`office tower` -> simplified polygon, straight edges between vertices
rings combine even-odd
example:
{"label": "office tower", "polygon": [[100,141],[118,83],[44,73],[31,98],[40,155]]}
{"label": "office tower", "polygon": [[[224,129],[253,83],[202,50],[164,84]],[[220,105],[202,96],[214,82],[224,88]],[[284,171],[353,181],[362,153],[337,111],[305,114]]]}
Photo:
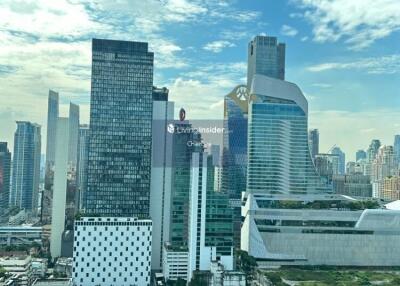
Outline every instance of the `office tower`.
{"label": "office tower", "polygon": [[8,149],[7,144],[7,142],[0,142],[0,214],[2,213],[1,212],[6,210],[9,206],[10,193],[11,163],[11,154]]}
{"label": "office tower", "polygon": [[90,127],[88,165],[88,180],[87,187],[84,197],[84,208],[86,213],[114,217],[133,217],[145,218],[149,217],[149,202],[150,196],[152,115],[153,67],[153,53],[148,52],[148,43],[93,39],[92,44],[92,69],[91,92]]}
{"label": "office tower", "polygon": [[17,129],[14,138],[14,149],[12,171],[12,189],[10,202],[11,206],[16,206],[22,209],[36,213],[38,205],[38,196],[40,176],[41,137],[41,127],[37,124],[25,121],[17,121]]}
{"label": "office tower", "polygon": [[[192,152],[204,150],[201,144],[201,137],[200,133],[188,132],[174,132],[173,135],[172,152],[173,156],[172,161],[172,175],[171,214],[170,237],[169,242],[175,246],[187,246],[188,234],[189,191],[190,187],[190,177]],[[193,126],[187,121],[179,121],[174,124],[175,130],[190,130]],[[194,143],[189,145],[188,142]]]}
{"label": "office tower", "polygon": [[381,144],[380,140],[376,139],[373,139],[370,144],[367,150],[367,161],[370,163],[372,163],[374,160],[378,152],[379,147],[380,149]]}
{"label": "office tower", "polygon": [[241,194],[246,191],[247,161],[247,143],[248,107],[249,95],[247,87],[243,85],[239,85],[233,89],[234,90],[224,97],[224,127],[226,131],[223,135],[222,169],[221,186],[221,192],[229,195],[231,204],[234,211],[233,222],[234,220],[234,235],[236,248],[240,247],[241,207]]}
{"label": "office tower", "polygon": [[83,217],[75,222],[75,228],[74,232],[76,237],[74,244],[73,263],[73,271],[72,275],[73,285],[80,286],[113,285],[117,286],[130,285],[136,285],[145,286],[150,285],[151,267],[151,240],[152,224],[151,220],[140,220],[136,218],[110,218],[106,217],[98,218]]}
{"label": "office tower", "polygon": [[332,186],[332,180],[334,175],[338,175],[339,173],[339,159],[338,155],[332,154],[321,153],[316,155],[314,162],[315,167],[317,172],[327,185],[328,186]]}
{"label": "office tower", "polygon": [[310,150],[312,160],[314,161],[317,154],[319,154],[319,133],[318,129],[313,129],[309,131],[309,133],[308,137]]}
{"label": "office tower", "polygon": [[356,162],[360,161],[358,160],[363,160],[367,159],[367,153],[363,150],[358,150],[356,153]]}
{"label": "office tower", "polygon": [[329,191],[323,183],[313,164],[309,150],[307,125],[308,119],[308,103],[298,87],[294,84],[255,74],[253,81],[252,92],[253,97],[249,105],[249,128],[248,147],[250,156],[247,171],[247,192],[277,193],[286,194],[294,193],[301,194],[325,192]]}
{"label": "office tower", "polygon": [[376,157],[375,155],[375,159],[372,164],[372,168],[371,179],[372,181],[381,180],[388,176],[391,176],[396,175],[397,168],[397,164],[396,159],[394,153],[393,146],[388,146],[384,145],[379,148]]}
{"label": "office tower", "polygon": [[285,43],[278,43],[277,37],[260,36],[256,36],[248,45],[248,57],[247,80],[247,85],[250,90],[254,74],[258,74],[263,75],[274,78],[284,80],[285,78]]}
{"label": "office tower", "polygon": [[164,88],[154,88],[153,93],[153,113],[152,136],[152,165],[150,191],[150,216],[153,220],[152,243],[152,270],[162,270],[162,264],[163,244],[169,240],[170,230],[171,206],[171,189],[172,167],[172,142],[173,138],[171,133],[167,131],[169,124],[173,124],[174,108],[174,103],[168,101],[168,89]]}
{"label": "office tower", "polygon": [[68,155],[68,161],[70,165],[73,169],[76,169],[77,165],[78,149],[79,127],[79,106],[75,104],[71,103],[70,102],[69,111],[69,134]]}
{"label": "office tower", "polygon": [[68,156],[69,142],[69,135],[70,127],[69,129],[70,118],[58,118],[57,122],[56,133],[55,150],[54,173],[53,198],[52,211],[51,237],[50,244],[50,253],[53,258],[59,257],[61,256],[62,240],[62,236],[65,226],[66,207],[67,185],[68,162],[69,160]]}
{"label": "office tower", "polygon": [[394,152],[397,162],[400,163],[400,135],[395,135],[394,142],[393,148],[394,146]]}
{"label": "office tower", "polygon": [[83,195],[85,192],[87,181],[87,170],[88,152],[89,130],[89,125],[85,124],[79,126],[78,147],[78,159],[76,175],[77,181],[76,183],[78,188],[77,196],[76,200],[77,204],[77,210],[81,209],[83,200]]}
{"label": "office tower", "polygon": [[49,90],[48,101],[47,127],[47,133],[46,156],[46,160],[47,166],[51,166],[54,162],[55,156],[55,148],[54,143],[55,145],[56,129],[57,121],[59,114],[59,95],[56,91]]}
{"label": "office tower", "polygon": [[356,172],[356,162],[350,161],[351,162],[347,162],[346,165],[346,170],[345,174],[349,175],[351,174],[355,174]]}
{"label": "office tower", "polygon": [[[298,87],[294,84],[256,75],[253,80],[249,110],[248,167],[248,186],[243,198],[242,214],[244,218],[242,227],[241,248],[256,259],[259,267],[274,267],[282,265],[341,265],[366,266],[399,265],[400,246],[396,242],[399,238],[399,234],[392,230],[400,228],[400,212],[382,209],[377,201],[354,199],[347,196],[327,193],[324,187],[320,187],[319,178],[315,174],[307,142],[307,102]],[[387,249],[381,245],[391,245]]]}
{"label": "office tower", "polygon": [[199,271],[210,270],[211,262],[218,259],[228,271],[233,269],[233,257],[232,214],[227,195],[219,193],[215,193],[213,188],[214,174],[212,161],[212,157],[202,152],[196,152],[192,154],[191,167],[191,180],[189,210],[189,227],[188,250],[189,254],[188,261],[188,277],[187,282],[191,280],[194,271]]}
{"label": "office tower", "polygon": [[335,147],[331,150],[331,154],[337,155],[339,159],[339,166],[338,174],[344,175],[345,173],[345,169],[346,165],[345,160],[345,154],[339,147]]}
{"label": "office tower", "polygon": [[220,145],[218,145],[213,144],[210,148],[210,152],[213,159],[213,165],[216,166],[220,166]]}

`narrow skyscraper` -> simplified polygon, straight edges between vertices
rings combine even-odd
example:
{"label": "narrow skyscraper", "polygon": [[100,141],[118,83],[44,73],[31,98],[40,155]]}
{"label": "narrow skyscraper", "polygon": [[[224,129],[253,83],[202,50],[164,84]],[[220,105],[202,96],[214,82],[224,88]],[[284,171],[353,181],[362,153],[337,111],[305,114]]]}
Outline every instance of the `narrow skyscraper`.
{"label": "narrow skyscraper", "polygon": [[85,193],[87,181],[87,168],[88,152],[89,130],[89,125],[80,125],[79,131],[78,146],[78,159],[76,177],[78,190],[76,199],[76,204],[77,210],[81,208],[83,200],[83,194]]}
{"label": "narrow skyscraper", "polygon": [[367,158],[367,155],[365,151],[360,149],[360,151],[359,149],[356,153],[356,162],[360,161],[358,160],[363,160]]}
{"label": "narrow skyscraper", "polygon": [[345,160],[345,154],[339,147],[335,147],[331,150],[331,154],[336,155],[337,155],[339,160],[338,165],[338,174],[343,175],[345,174],[346,163]]}
{"label": "narrow skyscraper", "polygon": [[69,134],[68,155],[68,161],[71,166],[71,167],[76,168],[77,166],[77,156],[78,148],[79,126],[79,105],[74,104],[70,102],[69,111]]}
{"label": "narrow skyscraper", "polygon": [[7,144],[7,142],[0,142],[0,214],[1,216],[1,212],[7,209],[9,205],[10,188],[11,168],[11,154],[8,149]]}
{"label": "narrow skyscraper", "polygon": [[251,85],[253,77],[256,74],[264,75],[266,76],[283,80],[285,79],[285,43],[279,43],[276,37],[263,36],[259,35],[254,38],[249,44],[248,51],[248,58],[247,81],[247,85],[249,89]]}
{"label": "narrow skyscraper", "polygon": [[109,40],[93,39],[92,44],[92,67],[90,125],[87,190],[84,195],[84,206],[86,213],[112,217],[130,217],[149,218],[150,181],[151,169],[152,119],[153,65],[154,53],[148,52],[148,43]]}
{"label": "narrow skyscraper", "polygon": [[393,144],[394,150],[394,154],[398,163],[400,163],[400,135],[395,135],[394,140],[394,146]]}
{"label": "narrow skyscraper", "polygon": [[56,131],[57,119],[59,115],[59,94],[53,90],[49,90],[48,101],[47,127],[47,133],[46,156],[46,160],[47,166],[51,166],[54,162],[55,156],[55,148],[54,144],[55,144]]}
{"label": "narrow skyscraper", "polygon": [[316,154],[319,154],[319,133],[318,129],[313,129],[309,131],[309,135],[308,136],[310,151],[312,159],[314,162]]}
{"label": "narrow skyscraper", "polygon": [[38,203],[38,196],[40,176],[41,139],[41,127],[37,124],[25,121],[17,121],[17,129],[14,138],[14,146],[12,178],[12,190],[10,202],[12,206],[16,206],[27,211],[35,213],[37,211]]}

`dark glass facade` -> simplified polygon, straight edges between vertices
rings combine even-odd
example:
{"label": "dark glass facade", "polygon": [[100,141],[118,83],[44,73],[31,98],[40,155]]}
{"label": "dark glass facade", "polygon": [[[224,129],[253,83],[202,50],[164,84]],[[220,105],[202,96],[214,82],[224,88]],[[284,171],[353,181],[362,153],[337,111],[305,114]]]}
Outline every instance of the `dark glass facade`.
{"label": "dark glass facade", "polygon": [[89,146],[87,187],[84,197],[84,209],[87,214],[116,217],[128,217],[133,216],[141,218],[149,217],[150,176],[151,172],[152,112],[153,77],[153,53],[148,52],[148,43],[93,39],[92,45],[91,111],[90,116]]}

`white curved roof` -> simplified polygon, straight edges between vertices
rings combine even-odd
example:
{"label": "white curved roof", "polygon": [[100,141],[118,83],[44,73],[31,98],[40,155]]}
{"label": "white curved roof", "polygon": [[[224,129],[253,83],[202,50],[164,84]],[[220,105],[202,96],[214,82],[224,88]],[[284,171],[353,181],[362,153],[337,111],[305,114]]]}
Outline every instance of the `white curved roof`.
{"label": "white curved roof", "polygon": [[273,78],[258,74],[255,74],[252,81],[250,93],[252,95],[266,96],[294,101],[307,115],[308,113],[308,103],[305,97],[300,89],[296,84],[289,82]]}

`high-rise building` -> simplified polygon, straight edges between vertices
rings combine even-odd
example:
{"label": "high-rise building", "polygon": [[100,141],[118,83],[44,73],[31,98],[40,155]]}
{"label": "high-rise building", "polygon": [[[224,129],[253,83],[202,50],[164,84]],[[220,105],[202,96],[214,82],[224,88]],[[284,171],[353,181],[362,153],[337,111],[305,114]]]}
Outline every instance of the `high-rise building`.
{"label": "high-rise building", "polygon": [[68,164],[69,160],[68,155],[69,144],[65,143],[69,141],[69,135],[70,127],[69,129],[70,118],[58,118],[57,123],[56,132],[55,151],[54,172],[54,176],[52,208],[52,214],[51,235],[50,248],[51,256],[54,258],[61,256],[62,242],[62,236],[65,226],[66,208],[67,186]]}
{"label": "high-rise building", "polygon": [[[201,143],[201,137],[200,133],[190,132],[174,132],[173,135],[172,152],[173,156],[172,161],[171,210],[170,237],[169,241],[174,247],[179,246],[187,246],[189,226],[188,219],[189,210],[190,184],[191,161],[193,152],[198,152],[203,151],[203,147]],[[187,121],[179,121],[174,124],[175,130],[190,130],[193,126]]]}
{"label": "high-rise building", "polygon": [[339,147],[335,147],[331,150],[331,154],[337,155],[339,159],[339,165],[338,174],[344,175],[346,170],[345,154]]}
{"label": "high-rise building", "polygon": [[214,178],[214,173],[212,161],[212,157],[203,152],[196,152],[192,154],[191,167],[191,179],[189,209],[188,264],[188,277],[187,282],[191,280],[194,271],[199,271],[210,270],[211,262],[219,259],[227,270],[233,270],[233,253],[232,220],[232,214],[227,195],[214,192],[213,184]]}
{"label": "high-rise building", "polygon": [[93,39],[92,44],[92,68],[91,91],[90,126],[87,188],[84,194],[84,208],[86,213],[112,217],[130,217],[149,218],[149,213],[151,162],[153,91],[153,53],[148,51],[148,43],[109,40]]}
{"label": "high-rise building", "polygon": [[386,177],[396,175],[397,168],[397,164],[396,159],[394,153],[393,146],[384,145],[379,148],[374,160],[372,163],[371,178],[372,181],[382,180]]}
{"label": "high-rise building", "polygon": [[78,146],[78,161],[77,165],[76,178],[77,182],[76,182],[78,189],[76,201],[77,203],[77,209],[82,209],[83,195],[85,193],[87,181],[87,170],[88,152],[89,130],[89,125],[85,124],[80,125],[79,131]]}
{"label": "high-rise building", "polygon": [[358,160],[363,160],[367,159],[367,154],[363,149],[362,151],[361,149],[357,151],[356,154],[356,162],[360,161]]}
{"label": "high-rise building", "polygon": [[304,194],[325,192],[329,191],[317,172],[311,159],[308,143],[308,103],[301,91],[295,84],[255,74],[251,91],[252,97],[249,107],[248,155],[249,153],[247,172],[247,192],[258,192],[276,194]]}
{"label": "high-rise building", "polygon": [[367,150],[367,161],[370,163],[372,163],[374,160],[378,152],[379,147],[380,149],[381,144],[380,140],[376,139],[373,139],[370,144]]}
{"label": "high-rise building", "polygon": [[308,136],[310,151],[313,162],[315,159],[315,157],[318,153],[319,155],[319,133],[318,129],[313,129],[309,131],[309,134]]}
{"label": "high-rise building", "polygon": [[347,195],[353,197],[372,197],[372,187],[369,176],[366,176],[362,174],[358,174],[352,173],[354,174],[338,175],[333,175],[333,192],[337,194]]}
{"label": "high-rise building", "polygon": [[46,158],[47,166],[54,164],[55,154],[55,148],[54,143],[55,145],[56,130],[57,120],[59,116],[59,94],[53,90],[49,90],[48,101],[47,127],[47,135],[46,154]]}
{"label": "high-rise building", "polygon": [[277,37],[262,36],[258,35],[248,44],[248,57],[247,80],[247,85],[250,89],[252,82],[254,74],[258,74],[283,80],[285,79],[285,43],[278,43]]}
{"label": "high-rise building", "polygon": [[17,129],[14,138],[14,149],[12,171],[12,187],[10,203],[12,206],[16,206],[22,209],[36,213],[38,205],[38,198],[40,175],[41,142],[41,127],[37,124],[25,121],[17,121]]}
{"label": "high-rise building", "polygon": [[78,151],[79,129],[79,105],[74,104],[70,102],[69,111],[69,134],[68,155],[68,161],[72,168],[76,169],[77,165]]}
{"label": "high-rise building", "polygon": [[152,168],[151,177],[150,200],[150,216],[153,220],[152,243],[152,270],[161,270],[163,258],[163,246],[165,242],[169,241],[171,212],[171,195],[172,161],[172,147],[173,135],[168,130],[169,125],[173,124],[174,108],[174,103],[168,100],[168,88],[154,88],[153,93],[153,114],[152,137]]}
{"label": "high-rise building", "polygon": [[[299,88],[294,84],[256,75],[253,80],[249,110],[248,165],[247,190],[243,197],[242,214],[244,218],[242,228],[241,249],[246,251],[258,261],[258,267],[267,267],[285,265],[339,265],[370,266],[395,265],[399,263],[400,248],[396,243],[400,237],[396,230],[400,227],[400,212],[382,209],[378,202],[372,199],[360,200],[341,195],[329,193],[320,183],[320,179],[315,173],[307,143],[307,102]],[[389,244],[390,248],[381,247]]]}
{"label": "high-rise building", "polygon": [[397,162],[400,163],[400,135],[395,135],[393,149],[394,147],[394,152]]}
{"label": "high-rise building", "polygon": [[0,213],[8,208],[9,204],[10,194],[11,162],[11,154],[8,149],[7,144],[7,142],[0,142]]}

